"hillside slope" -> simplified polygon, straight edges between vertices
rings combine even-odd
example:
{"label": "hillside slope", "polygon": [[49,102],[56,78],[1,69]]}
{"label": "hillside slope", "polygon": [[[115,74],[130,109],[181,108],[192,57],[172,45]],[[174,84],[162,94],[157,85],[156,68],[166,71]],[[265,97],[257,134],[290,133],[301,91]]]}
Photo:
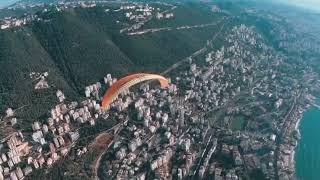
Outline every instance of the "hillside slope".
{"label": "hillside slope", "polygon": [[[25,112],[21,118],[34,118],[40,116],[49,109],[53,102],[57,102],[54,94],[57,87],[65,91],[71,97],[76,98],[75,93],[62,76],[62,74],[46,51],[40,44],[38,40],[32,34],[26,35],[26,32],[6,32],[2,31],[0,34],[0,78],[1,76],[0,85],[0,100],[1,110],[8,106],[16,108],[24,107],[21,112]],[[35,91],[34,88],[36,81],[31,79],[29,75],[32,72],[48,72],[49,74],[48,81],[52,88],[48,90],[43,90]]]}
{"label": "hillside slope", "polygon": [[[196,29],[154,33],[136,36],[129,36],[118,32],[123,27],[118,23],[115,14],[105,12],[103,6],[89,9],[75,8],[62,12],[37,13],[45,20],[31,23],[25,27],[0,31],[0,78],[0,109],[2,113],[7,106],[16,109],[23,106],[20,116],[21,122],[27,123],[39,118],[47,112],[53,104],[57,102],[54,94],[57,89],[62,89],[66,94],[68,100],[76,100],[84,95],[84,87],[101,80],[106,74],[110,73],[115,77],[120,77],[130,73],[139,72],[161,72],[174,63],[188,56],[204,46],[209,39],[215,34],[219,26],[213,26]],[[35,81],[28,76],[32,72],[49,72],[48,81],[51,88],[43,90],[34,90]],[[186,11],[191,8],[182,6],[178,12]],[[185,23],[195,24],[196,19],[191,19]],[[214,19],[207,17],[210,21]]]}

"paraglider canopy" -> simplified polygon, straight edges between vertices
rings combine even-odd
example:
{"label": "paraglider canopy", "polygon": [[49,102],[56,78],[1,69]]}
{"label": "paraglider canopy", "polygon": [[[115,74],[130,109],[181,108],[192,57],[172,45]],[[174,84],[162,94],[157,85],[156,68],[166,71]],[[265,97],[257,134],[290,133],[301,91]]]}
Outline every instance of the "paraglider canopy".
{"label": "paraglider canopy", "polygon": [[139,73],[137,74],[132,74],[122,78],[114,83],[106,92],[103,97],[102,103],[102,107],[105,109],[108,109],[110,105],[118,96],[120,94],[128,89],[132,86],[147,80],[158,80],[162,88],[163,87],[164,88],[168,86],[168,80],[164,77],[160,75],[155,74]]}

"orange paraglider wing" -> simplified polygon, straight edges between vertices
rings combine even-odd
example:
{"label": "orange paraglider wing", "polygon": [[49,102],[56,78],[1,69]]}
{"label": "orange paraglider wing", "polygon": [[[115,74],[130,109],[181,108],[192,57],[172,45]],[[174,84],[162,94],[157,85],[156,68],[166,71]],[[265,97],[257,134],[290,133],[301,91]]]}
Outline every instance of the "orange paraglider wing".
{"label": "orange paraglider wing", "polygon": [[137,74],[133,74],[122,78],[113,84],[106,92],[103,97],[102,103],[102,107],[105,109],[108,109],[110,105],[118,96],[120,94],[131,87],[131,86],[135,85],[144,81],[151,80],[158,80],[160,84],[163,88],[168,86],[168,80],[164,77],[160,75],[154,74],[139,73]]}

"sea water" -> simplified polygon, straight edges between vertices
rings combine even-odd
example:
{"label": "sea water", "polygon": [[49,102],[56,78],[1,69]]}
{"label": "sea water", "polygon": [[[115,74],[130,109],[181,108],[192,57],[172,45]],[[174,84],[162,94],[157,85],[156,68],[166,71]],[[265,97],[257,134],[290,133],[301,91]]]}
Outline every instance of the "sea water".
{"label": "sea water", "polygon": [[[304,112],[299,128],[301,134],[301,138],[296,148],[295,159],[296,176],[300,180],[320,180],[320,109],[316,108],[317,107],[313,107]],[[317,104],[319,104],[319,100],[318,98]]]}

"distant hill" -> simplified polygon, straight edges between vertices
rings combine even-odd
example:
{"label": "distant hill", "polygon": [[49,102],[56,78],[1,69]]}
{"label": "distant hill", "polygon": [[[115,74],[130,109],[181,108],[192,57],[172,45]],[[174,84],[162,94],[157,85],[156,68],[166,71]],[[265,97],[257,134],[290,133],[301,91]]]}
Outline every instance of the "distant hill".
{"label": "distant hill", "polygon": [[[59,3],[64,2],[73,2],[82,1],[80,2],[87,1],[91,1],[89,0],[20,0],[8,6],[9,7],[13,8],[14,7],[21,7],[29,5],[38,4],[55,4],[61,2]],[[100,0],[95,0],[98,1]]]}
{"label": "distant hill", "polygon": [[16,3],[49,3],[58,2],[58,0],[21,0]]}
{"label": "distant hill", "polygon": [[56,3],[60,1],[58,0],[21,0],[17,1],[16,3],[14,3],[8,7],[13,7],[19,5],[26,5],[30,4],[43,3],[48,4],[52,3]]}

